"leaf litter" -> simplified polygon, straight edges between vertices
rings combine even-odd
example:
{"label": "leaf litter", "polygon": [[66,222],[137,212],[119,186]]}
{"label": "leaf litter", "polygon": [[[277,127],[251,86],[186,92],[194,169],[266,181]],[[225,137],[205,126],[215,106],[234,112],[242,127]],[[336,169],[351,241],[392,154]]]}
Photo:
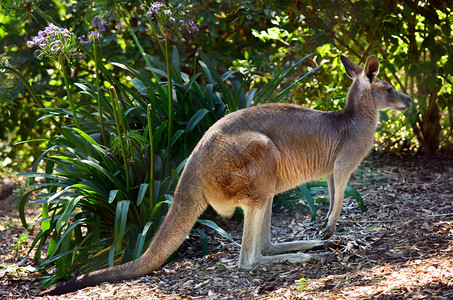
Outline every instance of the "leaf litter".
{"label": "leaf litter", "polygon": [[[238,245],[218,236],[211,230],[201,227],[210,237],[207,256],[202,256],[200,239],[194,234],[185,242],[176,261],[171,262],[149,275],[138,279],[116,283],[106,283],[58,297],[63,299],[443,299],[453,299],[453,158],[444,153],[436,156],[408,155],[388,155],[372,152],[359,167],[374,173],[360,180],[355,175],[349,183],[359,190],[365,202],[366,211],[362,214],[355,200],[346,198],[336,232],[329,247],[311,252],[330,254],[331,260],[295,264],[285,263],[258,267],[252,270],[238,270],[236,266],[240,249]],[[6,209],[0,211],[0,240],[2,240],[0,265],[5,267],[0,269],[0,299],[34,299],[39,287],[33,274],[26,269],[16,272],[13,268],[24,254],[24,249],[15,258],[10,247],[22,232],[20,228],[2,229],[1,224],[6,220],[19,220],[14,211]],[[279,241],[320,238],[319,231],[328,208],[322,205],[318,210],[316,222],[310,222],[310,213],[290,205],[276,207],[273,215],[271,233]],[[216,222],[230,234],[237,243],[241,241],[241,224],[218,218]],[[30,211],[31,216],[37,212]]]}

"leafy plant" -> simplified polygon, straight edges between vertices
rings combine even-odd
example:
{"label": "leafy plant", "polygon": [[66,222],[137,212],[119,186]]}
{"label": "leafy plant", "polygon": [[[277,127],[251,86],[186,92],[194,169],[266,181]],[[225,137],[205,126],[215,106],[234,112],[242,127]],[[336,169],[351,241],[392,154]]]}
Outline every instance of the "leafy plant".
{"label": "leafy plant", "polygon": [[14,257],[16,257],[17,256],[19,251],[22,249],[24,244],[26,245],[28,241],[28,234],[20,234],[18,238],[15,241],[10,247],[10,249],[14,250]]}
{"label": "leafy plant", "polygon": [[298,292],[302,292],[306,290],[308,287],[308,283],[307,279],[306,279],[303,277],[298,280],[296,280],[296,284],[297,290]]}

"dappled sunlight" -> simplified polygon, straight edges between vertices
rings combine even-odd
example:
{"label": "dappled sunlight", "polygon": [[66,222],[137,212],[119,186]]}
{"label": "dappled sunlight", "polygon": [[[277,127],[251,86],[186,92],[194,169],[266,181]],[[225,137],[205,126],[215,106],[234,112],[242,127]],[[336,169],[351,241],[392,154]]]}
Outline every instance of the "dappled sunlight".
{"label": "dappled sunlight", "polygon": [[[404,262],[382,262],[382,265],[375,266],[371,268],[365,268],[345,274],[337,275],[331,275],[310,281],[306,290],[296,296],[304,299],[305,297],[314,296],[318,299],[322,299],[326,298],[333,299],[354,299],[386,297],[393,295],[404,295],[405,299],[417,296],[429,297],[443,294],[442,290],[449,289],[453,290],[453,257],[450,256],[453,251],[453,244],[451,240],[453,232],[453,221],[443,223],[450,230],[449,241],[447,238],[445,249],[437,249],[433,248],[433,255],[426,258],[413,260],[409,259]],[[400,257],[404,260],[404,256]]]}

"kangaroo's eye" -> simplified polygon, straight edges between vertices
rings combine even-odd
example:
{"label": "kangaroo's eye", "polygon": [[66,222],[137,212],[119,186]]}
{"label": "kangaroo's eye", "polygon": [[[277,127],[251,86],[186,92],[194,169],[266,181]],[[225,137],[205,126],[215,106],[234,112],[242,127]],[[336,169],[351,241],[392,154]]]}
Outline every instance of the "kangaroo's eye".
{"label": "kangaroo's eye", "polygon": [[393,92],[393,88],[390,88],[386,90],[388,94],[391,94]]}

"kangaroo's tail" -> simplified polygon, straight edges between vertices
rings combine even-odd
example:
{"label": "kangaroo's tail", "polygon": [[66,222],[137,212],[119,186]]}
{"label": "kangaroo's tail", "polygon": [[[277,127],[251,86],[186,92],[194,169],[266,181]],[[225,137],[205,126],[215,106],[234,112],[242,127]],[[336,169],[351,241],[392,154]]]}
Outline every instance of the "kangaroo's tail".
{"label": "kangaroo's tail", "polygon": [[166,216],[164,221],[155,235],[149,247],[141,257],[131,262],[121,265],[88,273],[80,276],[62,284],[46,290],[40,293],[41,296],[46,295],[59,295],[75,291],[90,286],[94,286],[104,282],[111,282],[135,278],[146,275],[158,268],[163,264],[174,251],[176,251],[190,232],[196,221],[201,214],[206,208],[207,204],[200,189],[196,185],[188,184],[181,184],[184,180],[184,176],[182,176],[175,193],[173,202]]}

